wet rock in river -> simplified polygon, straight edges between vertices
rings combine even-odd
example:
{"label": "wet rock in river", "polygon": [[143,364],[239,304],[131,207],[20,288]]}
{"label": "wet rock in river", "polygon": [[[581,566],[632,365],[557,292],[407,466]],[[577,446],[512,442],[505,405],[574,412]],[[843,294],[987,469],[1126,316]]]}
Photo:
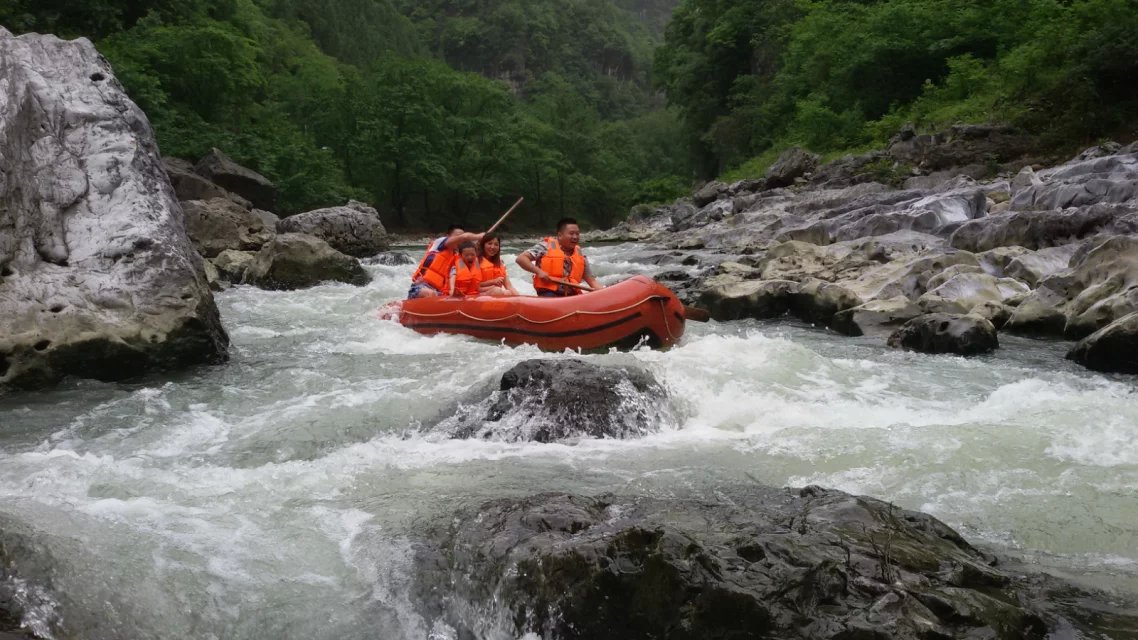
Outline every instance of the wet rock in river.
{"label": "wet rock in river", "polygon": [[1108,372],[1138,374],[1138,312],[1123,317],[1106,326],[1082,340],[1067,354],[1067,358],[1094,370]]}
{"label": "wet rock in river", "polygon": [[531,632],[545,638],[588,638],[594,640],[641,638],[701,639],[710,638],[885,638],[910,639],[947,638],[1036,639],[1074,625],[1031,598],[1026,586],[935,518],[872,499],[814,487],[797,490],[750,486],[717,487],[714,499],[543,494],[527,498],[495,500],[459,514],[431,533],[431,542],[420,547],[418,597],[429,619],[445,623],[461,638],[485,637],[497,631],[518,637]]}
{"label": "wet rock in river", "polygon": [[931,313],[916,317],[908,321],[888,338],[888,345],[892,347],[932,354],[952,353],[962,355],[975,355],[990,352],[999,347],[995,326],[987,319],[978,315],[959,315],[940,313]]}
{"label": "wet rock in river", "polygon": [[438,428],[456,438],[480,438],[513,442],[520,441],[551,442],[590,438],[630,438],[657,432],[666,424],[674,423],[667,391],[647,370],[628,366],[603,366],[576,359],[533,359],[517,364],[502,376],[499,387],[488,398],[459,410],[457,415],[442,422]]}
{"label": "wet rock in river", "polygon": [[297,289],[310,287],[326,281],[342,282],[359,286],[365,285],[370,281],[370,277],[358,260],[337,251],[319,238],[299,233],[283,233],[276,236],[262,248],[244,272],[244,281],[265,289]]}

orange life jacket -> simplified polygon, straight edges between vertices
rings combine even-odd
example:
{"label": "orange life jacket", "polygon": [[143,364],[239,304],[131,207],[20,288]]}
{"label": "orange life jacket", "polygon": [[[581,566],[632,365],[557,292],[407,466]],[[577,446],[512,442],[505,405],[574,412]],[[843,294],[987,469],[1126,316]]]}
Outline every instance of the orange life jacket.
{"label": "orange life jacket", "polygon": [[483,282],[497,278],[502,278],[506,277],[506,269],[505,265],[500,263],[496,265],[485,258],[481,258],[481,279]]}
{"label": "orange life jacket", "polygon": [[[544,271],[552,278],[563,279],[575,284],[583,281],[586,269],[585,259],[577,246],[571,255],[567,256],[560,246],[556,238],[546,237],[543,241],[547,248],[545,255],[541,258],[539,266]],[[575,295],[580,293],[580,289],[564,286],[535,276],[533,280],[535,289],[540,290],[558,291],[564,289],[567,295]],[[568,257],[570,264],[570,270],[568,274],[565,273],[565,262]]]}
{"label": "orange life jacket", "polygon": [[428,246],[425,254],[415,271],[412,278],[413,283],[421,281],[429,285],[441,293],[445,293],[449,291],[450,274],[455,262],[459,260],[457,252],[451,249],[440,249],[436,248],[447,239],[443,237],[432,241]]}
{"label": "orange life jacket", "polygon": [[479,284],[482,278],[482,273],[480,268],[469,268],[463,260],[460,259],[455,262],[455,293],[467,296],[478,296],[480,292]]}

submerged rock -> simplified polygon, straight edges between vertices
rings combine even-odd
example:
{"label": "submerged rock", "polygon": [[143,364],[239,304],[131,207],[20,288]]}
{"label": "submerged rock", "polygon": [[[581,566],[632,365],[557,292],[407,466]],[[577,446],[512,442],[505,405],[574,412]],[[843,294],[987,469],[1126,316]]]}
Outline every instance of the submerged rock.
{"label": "submerged rock", "polygon": [[634,367],[597,365],[578,359],[533,359],[517,364],[502,376],[499,387],[485,400],[460,409],[455,417],[441,422],[439,429],[456,438],[480,438],[512,442],[521,441],[550,442],[589,438],[630,438],[657,432],[664,424],[673,422],[667,390],[648,371]]}
{"label": "submerged rock", "polygon": [[365,203],[352,200],[346,205],[315,210],[298,214],[282,219],[277,225],[277,230],[283,233],[305,233],[322,239],[338,251],[359,258],[372,256],[386,249],[390,245],[387,233],[376,210]]}
{"label": "submerged rock", "polygon": [[33,34],[15,37],[0,27],[0,311],[0,386],[42,386],[69,375],[109,380],[131,377],[146,371],[226,360],[228,341],[204,275],[204,264],[184,232],[181,209],[167,180],[147,118],[127,96],[109,66],[88,40],[63,41],[53,36]]}
{"label": "submerged rock", "polygon": [[319,238],[299,233],[284,233],[276,236],[261,249],[244,273],[244,281],[265,289],[298,289],[314,286],[322,282],[333,281],[362,286],[370,282],[370,277],[358,260],[337,251]]}
{"label": "submerged rock", "polygon": [[973,355],[985,353],[995,350],[999,346],[995,328],[991,321],[979,315],[959,315],[940,313],[931,313],[916,317],[906,323],[888,338],[888,346],[932,354],[952,353],[962,355]]}
{"label": "submerged rock", "polygon": [[532,633],[547,638],[629,639],[781,638],[904,639],[954,638],[1041,639],[1051,632],[1076,627],[1033,599],[1018,578],[995,567],[995,561],[970,546],[954,531],[931,516],[898,508],[877,500],[814,487],[797,490],[752,486],[717,487],[714,499],[601,496],[595,498],[560,494],[497,500],[460,513],[432,533],[431,544],[420,547],[418,597],[428,618],[451,626],[461,639]]}

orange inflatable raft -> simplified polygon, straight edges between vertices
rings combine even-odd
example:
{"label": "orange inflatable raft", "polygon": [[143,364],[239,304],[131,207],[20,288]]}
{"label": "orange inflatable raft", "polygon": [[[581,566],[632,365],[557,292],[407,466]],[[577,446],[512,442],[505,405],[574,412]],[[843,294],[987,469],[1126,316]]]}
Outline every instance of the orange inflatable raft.
{"label": "orange inflatable raft", "polygon": [[523,296],[497,298],[486,296],[471,298],[444,297],[424,298],[394,302],[381,310],[381,318],[396,319],[403,325],[423,334],[454,333],[514,344],[534,344],[545,350],[581,349],[586,350],[617,346],[633,346],[644,338],[652,347],[666,347],[675,344],[683,334],[685,326],[684,307],[671,290],[645,276],[637,276],[597,291],[564,298],[546,298]]}

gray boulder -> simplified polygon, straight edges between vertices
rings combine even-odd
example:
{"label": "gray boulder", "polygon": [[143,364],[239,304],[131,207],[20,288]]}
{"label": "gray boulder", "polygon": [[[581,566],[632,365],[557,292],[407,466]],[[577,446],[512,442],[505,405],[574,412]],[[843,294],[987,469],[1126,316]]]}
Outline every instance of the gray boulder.
{"label": "gray boulder", "polygon": [[1009,212],[997,216],[985,217],[966,222],[952,233],[950,242],[953,247],[975,252],[982,252],[999,247],[1018,246],[1033,250],[1067,244],[1102,233],[1127,233],[1138,229],[1138,206],[1130,204],[1097,204],[1097,205],[1054,211]]}
{"label": "gray boulder", "polygon": [[261,217],[249,210],[223,198],[216,198],[211,200],[203,201],[192,200],[182,203],[186,231],[198,252],[207,258],[212,258],[227,250],[252,251],[258,250],[275,235],[275,231],[265,227]]}
{"label": "gray boulder", "polygon": [[815,170],[818,166],[819,156],[798,147],[793,147],[783,152],[774,163],[765,172],[765,184],[767,188],[775,188],[793,185],[797,178],[804,177]]}
{"label": "gray boulder", "polygon": [[1138,312],[1134,312],[1115,321],[1083,339],[1067,353],[1067,358],[1094,370],[1108,372],[1138,374]]}
{"label": "gray boulder", "polygon": [[830,328],[849,336],[855,336],[892,333],[900,325],[923,313],[917,304],[903,296],[898,296],[891,298],[871,301],[856,307],[846,309],[835,314],[829,324]]}
{"label": "gray boulder", "polygon": [[266,289],[297,289],[311,287],[323,282],[333,281],[362,286],[370,282],[370,277],[357,259],[337,251],[321,239],[309,235],[294,233],[283,233],[276,236],[262,247],[244,273],[244,282]]}
{"label": "gray boulder", "polygon": [[728,194],[729,186],[722,182],[718,181],[713,181],[708,183],[696,191],[692,196],[692,200],[696,207],[702,207]]}
{"label": "gray boulder", "polygon": [[1031,581],[997,567],[995,560],[971,547],[960,535],[935,518],[869,498],[813,487],[797,490],[750,486],[717,486],[713,495],[665,498],[550,494],[495,500],[461,511],[429,531],[429,541],[418,548],[414,596],[429,624],[448,627],[457,638],[522,637],[609,639],[660,638],[683,640],[768,638],[853,640],[957,638],[1021,640],[1087,632],[1080,619],[1050,606],[1045,579]]}
{"label": "gray boulder", "polygon": [[276,202],[278,194],[276,186],[261,174],[239,165],[215,147],[195,165],[195,172],[215,184],[248,200],[254,207],[271,211],[276,209]]}
{"label": "gray boulder", "polygon": [[366,257],[374,255],[388,248],[389,244],[387,233],[376,210],[366,204],[353,200],[346,205],[315,210],[287,217],[281,220],[277,225],[277,230],[283,233],[305,233],[322,239],[338,251],[356,257]]}
{"label": "gray boulder", "polygon": [[226,360],[228,341],[204,275],[204,264],[184,233],[181,210],[168,183],[147,118],[127,96],[106,61],[85,38],[66,42],[53,36],[33,34],[15,37],[0,27],[0,316],[0,386],[39,387],[69,375],[107,380],[131,377],[147,371]]}
{"label": "gray boulder", "polygon": [[257,253],[248,251],[242,251],[230,249],[222,252],[217,256],[206,263],[211,263],[218,272],[221,277],[234,284],[239,284],[245,282],[245,273],[256,260]]}
{"label": "gray boulder", "polygon": [[724,277],[720,276],[704,283],[698,298],[700,306],[707,309],[713,319],[720,321],[736,320],[745,318],[766,319],[779,317],[786,314],[790,311],[794,297],[799,291],[799,283],[786,280],[744,280],[730,276]]}
{"label": "gray boulder", "polygon": [[455,416],[442,422],[438,428],[455,438],[477,438],[515,442],[522,441],[547,442],[569,441],[585,438],[631,438],[657,432],[665,425],[674,424],[667,391],[650,373],[640,368],[621,366],[602,366],[575,359],[535,359],[521,362],[503,374],[498,389],[482,401],[460,408]]}
{"label": "gray boulder", "polygon": [[1028,334],[1050,336],[1063,336],[1069,339],[1081,339],[1120,318],[1138,310],[1138,236],[1115,236],[1089,243],[1071,257],[1069,268],[1045,278],[1018,307],[1007,326],[1007,330]]}
{"label": "gray boulder", "polygon": [[162,158],[163,166],[179,201],[204,200],[210,200],[216,198],[223,198],[228,199],[247,209],[252,207],[251,203],[237,194],[231,193],[196,173],[192,164],[187,161],[175,158]]}
{"label": "gray boulder", "polygon": [[987,319],[977,315],[959,315],[939,313],[932,313],[919,316],[907,322],[889,337],[887,343],[891,347],[933,354],[952,353],[962,355],[975,355],[989,352],[999,348],[995,326]]}

